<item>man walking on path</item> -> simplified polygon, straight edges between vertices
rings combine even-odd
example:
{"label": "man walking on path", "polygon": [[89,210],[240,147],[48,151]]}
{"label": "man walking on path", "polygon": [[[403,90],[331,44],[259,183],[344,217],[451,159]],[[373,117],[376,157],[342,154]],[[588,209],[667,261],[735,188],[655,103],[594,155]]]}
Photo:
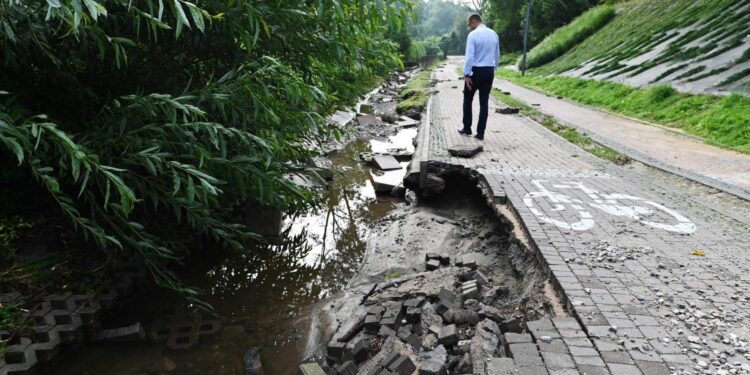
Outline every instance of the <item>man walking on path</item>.
{"label": "man walking on path", "polygon": [[500,55],[500,41],[498,35],[491,29],[483,25],[481,17],[477,14],[469,16],[468,25],[472,31],[468,34],[465,56],[464,74],[465,78],[463,112],[463,129],[458,130],[461,135],[472,135],[472,104],[475,92],[479,91],[480,110],[476,138],[483,141],[488,115],[488,101],[494,78],[494,73],[499,63]]}

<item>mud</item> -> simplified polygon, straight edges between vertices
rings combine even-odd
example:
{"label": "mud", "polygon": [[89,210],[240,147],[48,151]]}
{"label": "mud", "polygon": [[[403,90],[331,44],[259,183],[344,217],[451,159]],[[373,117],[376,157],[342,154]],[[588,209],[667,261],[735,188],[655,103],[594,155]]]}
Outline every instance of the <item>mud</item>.
{"label": "mud", "polygon": [[[352,331],[353,322],[365,316],[368,310],[395,303],[407,305],[417,300],[422,304],[422,327],[425,320],[424,306],[433,306],[443,316],[433,314],[432,326],[446,327],[452,322],[458,326],[462,340],[473,340],[479,333],[478,325],[498,325],[505,332],[521,332],[524,322],[547,316],[566,315],[553,289],[546,284],[546,278],[522,242],[515,237],[512,222],[501,217],[487,206],[486,200],[473,182],[462,176],[447,178],[446,187],[442,194],[416,206],[398,208],[376,223],[369,238],[361,266],[342,294],[330,300],[320,312],[321,321],[330,321],[333,326],[321,328],[323,332],[333,332],[328,351],[320,347],[309,360],[333,366],[342,363],[332,356],[330,346]],[[408,348],[418,363],[418,353],[448,350],[442,364],[449,369],[456,367],[455,358],[461,349],[442,343],[442,349],[437,348],[437,342],[430,344],[430,333],[424,330],[411,335],[404,332],[403,326],[416,327],[414,321],[394,329],[399,335],[395,339],[386,332],[357,333],[349,342],[365,339],[373,346],[392,345],[394,340]],[[440,310],[441,297],[447,292],[457,296],[461,295],[461,285],[472,280],[480,283],[479,294],[463,299],[463,306],[454,306],[456,314]],[[426,260],[438,254],[444,263],[436,270],[426,271]],[[368,366],[368,361],[360,361],[361,370]],[[372,351],[370,355],[377,357],[379,351]],[[498,353],[486,353],[493,356]]]}

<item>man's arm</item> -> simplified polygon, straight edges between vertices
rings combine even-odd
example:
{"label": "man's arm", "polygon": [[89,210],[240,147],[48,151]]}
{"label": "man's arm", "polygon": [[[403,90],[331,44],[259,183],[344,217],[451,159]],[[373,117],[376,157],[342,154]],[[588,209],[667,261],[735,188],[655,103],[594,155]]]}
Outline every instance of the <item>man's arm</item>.
{"label": "man's arm", "polygon": [[467,38],[467,42],[466,46],[465,55],[464,76],[468,76],[468,77],[472,76],[472,71],[474,56],[475,47],[474,46],[472,34],[470,33]]}
{"label": "man's arm", "polygon": [[501,53],[501,42],[499,36],[495,35],[497,36],[497,47],[496,49],[497,63],[495,67],[495,71],[496,71],[500,63]]}

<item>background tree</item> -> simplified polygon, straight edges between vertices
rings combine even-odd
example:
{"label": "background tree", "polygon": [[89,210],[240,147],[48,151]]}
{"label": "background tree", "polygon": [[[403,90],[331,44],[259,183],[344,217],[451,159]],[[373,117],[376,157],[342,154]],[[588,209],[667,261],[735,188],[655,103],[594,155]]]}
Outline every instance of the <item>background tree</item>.
{"label": "background tree", "polygon": [[[540,42],[548,35],[558,28],[568,23],[588,9],[602,2],[601,0],[532,0],[532,10],[530,22],[529,43],[531,48]],[[500,36],[505,51],[520,51],[523,46],[523,32],[527,0],[484,0],[483,15],[488,23]]]}

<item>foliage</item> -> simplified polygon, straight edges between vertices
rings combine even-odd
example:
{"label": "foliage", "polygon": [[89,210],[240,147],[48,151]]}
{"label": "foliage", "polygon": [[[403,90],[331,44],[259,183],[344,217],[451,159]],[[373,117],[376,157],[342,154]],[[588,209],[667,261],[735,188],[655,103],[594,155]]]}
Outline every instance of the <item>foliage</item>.
{"label": "foliage", "polygon": [[608,5],[602,5],[588,10],[574,20],[569,24],[558,29],[529,51],[527,58],[527,67],[531,68],[543,65],[555,59],[560,56],[607,24],[615,15],[615,7]]}
{"label": "foliage", "polygon": [[465,21],[471,11],[465,5],[447,0],[435,0],[421,1],[416,1],[415,15],[418,21],[409,27],[409,32],[412,37],[419,40],[426,39],[432,36],[436,36],[440,37],[450,33],[456,29],[456,19],[461,19],[462,22],[460,26],[466,27]]}
{"label": "foliage", "polygon": [[555,95],[563,96],[585,104],[600,107],[617,113],[668,126],[682,129],[689,133],[705,138],[708,142],[745,153],[750,153],[750,129],[747,125],[750,121],[750,98],[737,94],[721,97],[680,93],[667,85],[659,85],[649,88],[634,88],[623,84],[567,77],[530,75],[524,77],[506,70],[499,70],[500,74],[516,83],[543,91]]}
{"label": "foliage", "polygon": [[[529,34],[529,46],[532,47],[538,44],[546,37],[559,28],[567,24],[589,8],[598,4],[600,0],[532,0]],[[482,10],[485,20],[499,35],[503,43],[504,49],[508,51],[521,51],[523,46],[523,36],[527,0],[486,0]]]}
{"label": "foliage", "polygon": [[23,217],[17,216],[13,216],[11,217],[0,217],[0,259],[5,260],[11,259],[14,255],[17,248],[17,242],[25,231],[31,229],[34,225]]}
{"label": "foliage", "polygon": [[290,209],[310,202],[311,194],[287,181],[285,174],[299,170],[311,154],[310,146],[337,133],[325,123],[324,114],[351,100],[400,63],[394,44],[382,37],[387,28],[404,25],[411,6],[403,0],[321,0],[316,2],[243,0],[213,0],[196,3],[180,0],[58,0],[36,1],[0,0],[0,91],[0,183],[5,190],[27,191],[35,196],[79,234],[111,257],[124,252],[138,254],[157,282],[193,297],[195,292],[183,286],[168,266],[181,260],[182,250],[204,240],[236,248],[258,238],[246,229],[243,216],[255,215],[248,207],[271,206]]}

